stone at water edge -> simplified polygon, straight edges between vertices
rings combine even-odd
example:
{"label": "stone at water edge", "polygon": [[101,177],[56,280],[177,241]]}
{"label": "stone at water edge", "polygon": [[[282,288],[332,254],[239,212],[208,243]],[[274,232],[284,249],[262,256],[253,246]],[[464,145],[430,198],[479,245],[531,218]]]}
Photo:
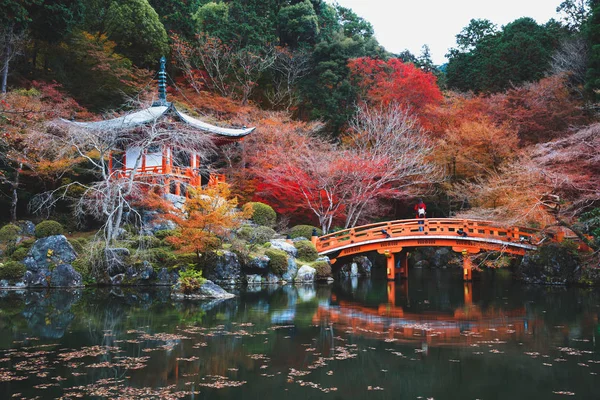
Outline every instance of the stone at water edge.
{"label": "stone at water edge", "polygon": [[76,259],[77,254],[72,246],[64,235],[56,235],[36,240],[28,253],[28,255],[23,262],[30,271],[37,271],[48,268],[51,263],[55,265],[72,263]]}
{"label": "stone at water edge", "polygon": [[285,251],[289,255],[293,257],[297,257],[298,251],[293,245],[282,239],[272,239],[271,241],[270,239],[271,247],[271,248],[280,250]]}
{"label": "stone at water edge", "polygon": [[112,277],[116,275],[121,274],[125,272],[129,264],[130,252],[127,248],[109,248],[104,250],[104,252],[106,263],[106,270],[109,276]]}
{"label": "stone at water edge", "polygon": [[270,260],[268,256],[264,255],[260,256],[253,257],[248,264],[248,268],[253,269],[267,270],[268,268],[268,264]]}
{"label": "stone at water edge", "polygon": [[246,280],[248,285],[260,285],[262,282],[262,277],[259,275],[253,274],[251,274],[246,276]]}
{"label": "stone at water edge", "polygon": [[371,274],[372,264],[370,260],[365,256],[358,256],[353,259],[356,263],[358,268],[358,273],[363,276],[370,276]]}
{"label": "stone at water edge", "polygon": [[190,294],[184,294],[180,292],[179,284],[176,284],[172,296],[175,299],[196,299],[200,300],[205,299],[228,299],[236,296],[226,291],[216,284],[209,280],[206,280],[204,284],[194,292]]}
{"label": "stone at water edge", "polygon": [[296,274],[295,282],[314,282],[316,275],[316,269],[313,268],[307,265],[303,265],[298,271],[297,276]]}
{"label": "stone at water edge", "polygon": [[22,280],[26,287],[35,288],[48,288],[48,280],[47,278],[51,275],[47,269],[39,269],[41,270],[33,271],[29,270],[25,272]]}
{"label": "stone at water edge", "polygon": [[158,272],[157,277],[157,281],[154,285],[161,286],[171,286],[177,283],[178,279],[178,274],[175,272],[169,272],[167,268],[164,267]]}
{"label": "stone at water edge", "polygon": [[350,277],[354,277],[358,276],[358,264],[354,262],[351,265]]}
{"label": "stone at water edge", "polygon": [[63,288],[68,287],[84,287],[82,280],[81,274],[74,270],[74,268],[69,264],[61,264],[56,267],[51,273],[50,278],[50,287],[59,287]]}
{"label": "stone at water edge", "polygon": [[288,270],[282,275],[282,279],[286,281],[291,281],[295,278],[297,271],[297,264],[295,258],[289,256],[288,261]]}
{"label": "stone at water edge", "polygon": [[226,250],[211,253],[208,257],[204,271],[206,278],[212,281],[220,283],[234,284],[242,281],[241,266],[237,254]]}

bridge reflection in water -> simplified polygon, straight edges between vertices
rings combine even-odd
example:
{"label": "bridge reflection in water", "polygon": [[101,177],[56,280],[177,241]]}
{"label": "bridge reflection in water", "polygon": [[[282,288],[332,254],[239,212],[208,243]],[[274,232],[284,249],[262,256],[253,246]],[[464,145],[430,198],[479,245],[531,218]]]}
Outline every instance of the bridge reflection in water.
{"label": "bridge reflection in water", "polygon": [[460,345],[467,346],[484,342],[496,343],[505,339],[525,341],[536,327],[543,323],[537,320],[529,321],[525,307],[519,307],[509,310],[490,307],[484,310],[472,302],[472,283],[464,283],[464,305],[451,312],[408,312],[402,307],[396,305],[397,285],[405,302],[410,305],[407,280],[398,284],[388,281],[387,288],[388,302],[377,307],[369,307],[357,302],[339,300],[333,294],[330,305],[320,305],[313,319],[314,323],[333,323],[339,329],[343,329],[350,333],[387,342],[413,343],[421,341],[422,349],[426,354],[428,346]]}

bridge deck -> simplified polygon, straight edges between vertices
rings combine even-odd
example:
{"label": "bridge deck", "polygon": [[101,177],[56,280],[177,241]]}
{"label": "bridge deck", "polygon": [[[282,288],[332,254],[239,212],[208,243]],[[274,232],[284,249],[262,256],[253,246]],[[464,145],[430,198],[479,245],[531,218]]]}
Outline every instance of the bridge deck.
{"label": "bridge deck", "polygon": [[536,250],[536,244],[540,239],[540,232],[534,229],[519,227],[505,227],[489,221],[454,219],[411,219],[385,222],[352,228],[319,237],[315,244],[320,255],[333,255],[339,252],[336,257],[370,251],[400,250],[405,247],[422,247],[426,246],[451,247],[456,251],[461,251],[461,247],[472,252],[483,250],[503,251],[515,254],[524,254],[526,250]]}

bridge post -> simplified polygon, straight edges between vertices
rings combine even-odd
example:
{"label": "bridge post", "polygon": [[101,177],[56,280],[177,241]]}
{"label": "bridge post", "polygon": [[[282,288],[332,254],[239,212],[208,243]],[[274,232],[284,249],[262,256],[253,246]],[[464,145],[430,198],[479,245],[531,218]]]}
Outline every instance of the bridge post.
{"label": "bridge post", "polygon": [[395,280],[395,254],[388,251],[385,251],[384,255],[386,256],[387,260],[387,279],[392,281]]}
{"label": "bridge post", "polygon": [[473,266],[467,250],[463,250],[462,252],[463,258],[463,281],[468,282],[472,281],[472,270]]}
{"label": "bridge post", "polygon": [[408,279],[408,252],[404,251],[405,252],[400,253],[400,271],[401,279]]}

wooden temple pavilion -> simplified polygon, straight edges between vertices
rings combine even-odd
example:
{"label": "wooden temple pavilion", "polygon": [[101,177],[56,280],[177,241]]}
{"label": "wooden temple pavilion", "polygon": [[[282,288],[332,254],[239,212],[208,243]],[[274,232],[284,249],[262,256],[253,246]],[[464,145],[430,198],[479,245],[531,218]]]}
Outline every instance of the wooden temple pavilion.
{"label": "wooden temple pavilion", "polygon": [[[134,171],[137,179],[163,184],[165,193],[180,195],[186,186],[198,187],[204,184],[214,184],[224,181],[224,176],[215,174],[205,175],[201,174],[202,159],[199,154],[193,151],[187,151],[167,145],[149,146],[146,150],[136,146],[130,146],[113,152],[109,161],[109,167],[112,176],[121,178],[129,176]],[[166,93],[166,60],[163,56],[160,61],[160,70],[158,74],[158,101],[154,102],[151,107],[116,118],[94,122],[77,122],[62,120],[67,123],[81,128],[93,130],[127,130],[140,126],[155,123],[164,118],[171,118],[185,124],[193,130],[203,134],[211,134],[211,139],[216,146],[241,140],[255,130],[255,128],[226,128],[212,125],[184,113],[176,108],[174,104],[167,102]]]}

